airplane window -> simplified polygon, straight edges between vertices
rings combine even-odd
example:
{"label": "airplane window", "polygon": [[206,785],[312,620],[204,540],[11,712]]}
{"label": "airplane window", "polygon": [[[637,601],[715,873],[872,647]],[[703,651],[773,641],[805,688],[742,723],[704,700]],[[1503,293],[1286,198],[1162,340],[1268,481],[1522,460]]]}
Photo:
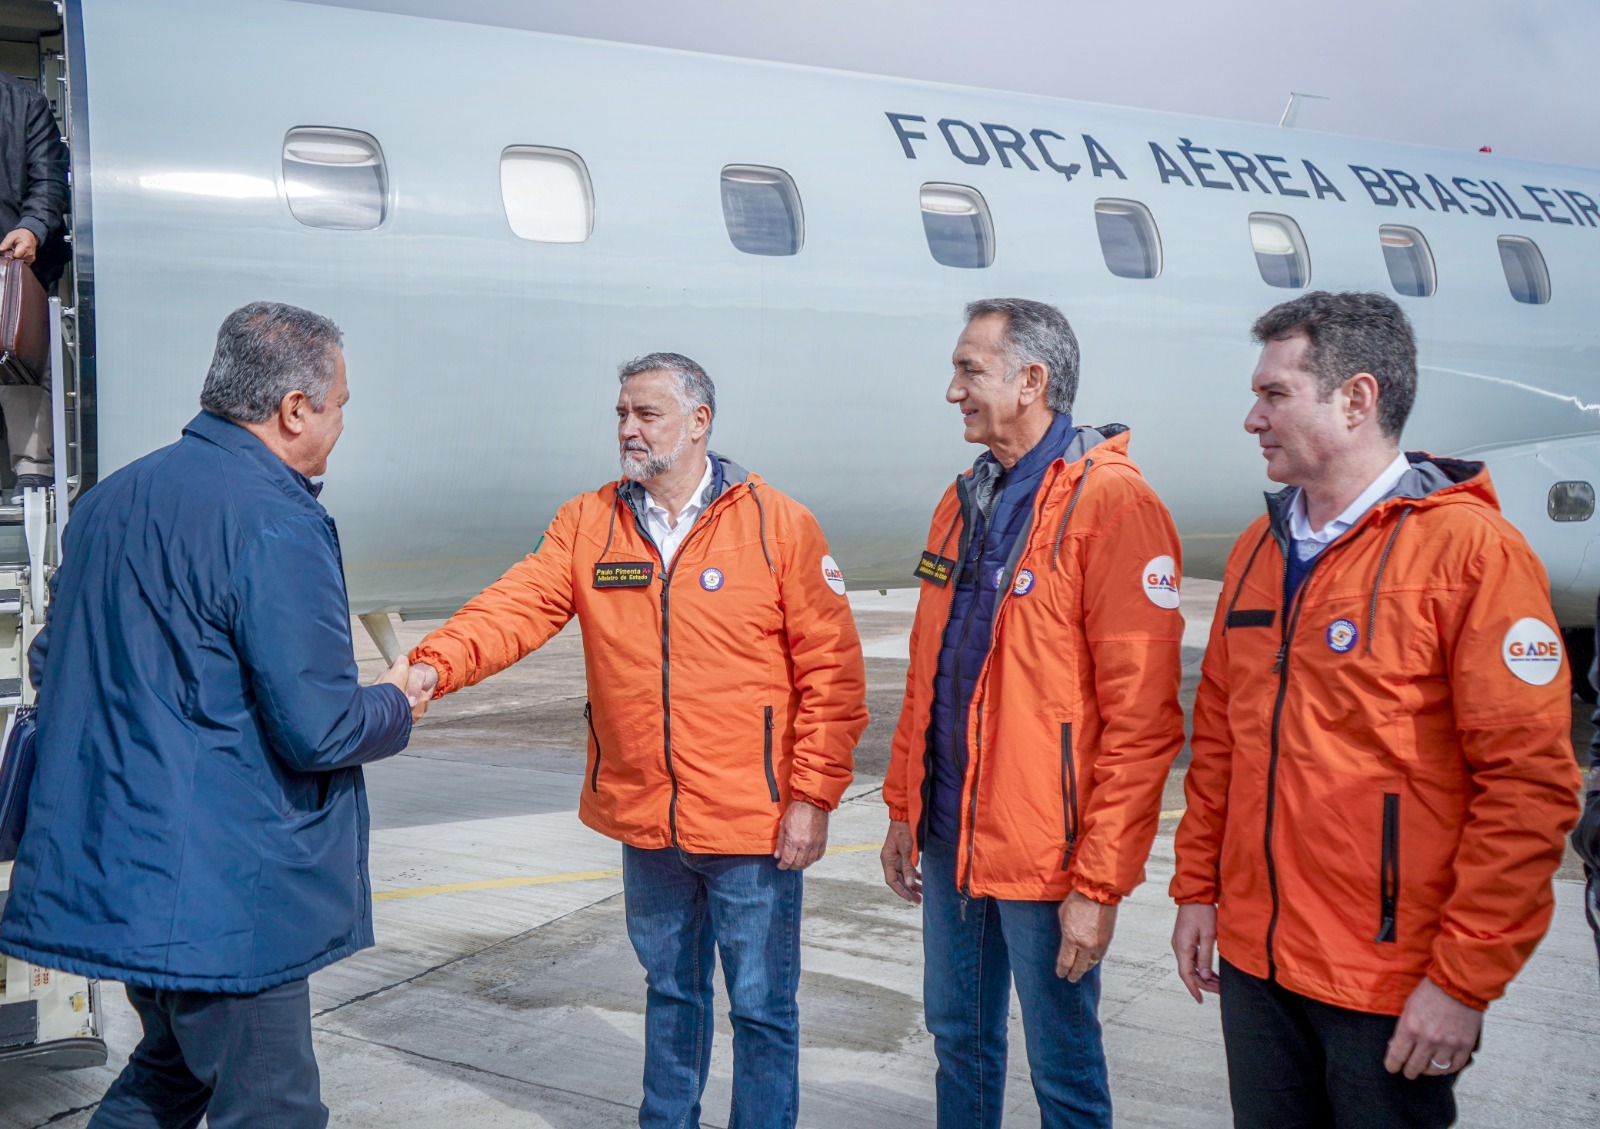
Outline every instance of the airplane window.
{"label": "airplane window", "polygon": [[1135,201],[1119,199],[1101,199],[1094,205],[1099,238],[1105,262],[1109,270],[1118,277],[1142,279],[1154,278],[1160,274],[1162,267],[1162,253],[1159,235],[1153,216],[1145,206]]}
{"label": "airplane window", "polygon": [[381,148],[373,136],[354,130],[314,127],[291,129],[284,139],[282,159],[285,185],[290,211],[299,222],[308,226],[332,229],[357,230],[377,228],[385,218],[388,195],[386,168]]}
{"label": "airplane window", "polygon": [[1381,247],[1392,284],[1397,292],[1405,296],[1424,297],[1434,295],[1436,288],[1436,276],[1434,263],[1428,243],[1420,231],[1411,227],[1395,225],[1382,225],[1379,231]]}
{"label": "airplane window", "polygon": [[955,184],[925,183],[920,190],[921,211],[929,249],[936,261],[943,265],[960,268],[985,268],[992,264],[995,252],[993,228],[989,210],[983,196],[975,189]]}
{"label": "airplane window", "polygon": [[758,166],[728,165],[721,172],[721,198],[726,227],[731,241],[738,250],[750,254],[770,256],[788,256],[797,254],[803,245],[804,233],[803,211],[798,191],[791,177],[780,169]]}
{"label": "airplane window", "polygon": [[1283,288],[1303,288],[1309,284],[1310,277],[1309,256],[1303,236],[1297,222],[1288,216],[1266,213],[1252,213],[1249,217],[1249,230],[1262,279],[1271,286]]}
{"label": "airplane window", "polygon": [[579,243],[588,239],[593,231],[594,205],[591,182],[584,160],[569,150],[531,146],[510,146],[501,153],[500,180],[503,206],[512,232],[521,239],[551,243]]}
{"label": "airplane window", "polygon": [[1532,240],[1518,236],[1500,236],[1498,242],[1502,266],[1508,286],[1514,298],[1519,302],[1527,304],[1547,304],[1551,298],[1551,284],[1545,261],[1538,247]]}

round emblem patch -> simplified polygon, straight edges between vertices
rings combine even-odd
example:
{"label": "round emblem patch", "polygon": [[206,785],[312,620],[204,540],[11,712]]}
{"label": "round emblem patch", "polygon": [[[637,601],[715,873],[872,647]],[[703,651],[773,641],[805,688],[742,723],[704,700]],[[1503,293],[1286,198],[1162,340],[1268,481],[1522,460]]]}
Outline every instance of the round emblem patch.
{"label": "round emblem patch", "polygon": [[718,568],[707,568],[700,574],[700,583],[703,589],[710,591],[716,591],[724,585],[725,579],[724,575]]}
{"label": "round emblem patch", "polygon": [[1000,588],[1004,575],[1004,567],[1000,566],[995,568],[990,579],[990,586],[996,590]]}
{"label": "round emblem patch", "polygon": [[1147,597],[1157,606],[1166,609],[1176,609],[1180,606],[1179,583],[1174,558],[1164,554],[1149,561],[1142,571],[1142,584]]}
{"label": "round emblem patch", "polygon": [[1013,594],[1019,596],[1027,595],[1033,588],[1035,581],[1035,576],[1030,570],[1024,569],[1018,573],[1013,589]]}
{"label": "round emblem patch", "polygon": [[831,590],[841,596],[845,594],[846,589],[844,577],[835,560],[831,555],[825,555],[821,561],[821,566],[823,578]]}
{"label": "round emblem patch", "polygon": [[1349,620],[1341,618],[1332,622],[1327,629],[1326,638],[1328,647],[1335,652],[1342,654],[1352,650],[1359,638],[1359,633],[1355,624]]}
{"label": "round emblem patch", "polygon": [[1555,630],[1537,618],[1527,617],[1516,622],[1505,636],[1502,647],[1503,659],[1512,674],[1526,683],[1543,686],[1552,682],[1560,672],[1562,653],[1562,638]]}

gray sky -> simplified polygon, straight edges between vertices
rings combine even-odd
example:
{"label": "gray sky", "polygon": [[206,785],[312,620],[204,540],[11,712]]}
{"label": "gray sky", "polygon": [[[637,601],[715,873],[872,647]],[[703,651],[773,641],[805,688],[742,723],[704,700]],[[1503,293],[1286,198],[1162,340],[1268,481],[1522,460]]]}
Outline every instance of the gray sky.
{"label": "gray sky", "polygon": [[[1299,125],[1308,128],[1474,151],[1485,143],[1501,155],[1600,167],[1600,129],[1596,125],[1595,74],[1600,61],[1600,4],[1592,0],[1189,0],[785,0],[447,0],[449,8],[492,22],[547,31],[1276,124],[1291,90],[1328,95],[1331,101],[1306,103]],[[437,12],[445,0],[331,0],[348,6]]]}

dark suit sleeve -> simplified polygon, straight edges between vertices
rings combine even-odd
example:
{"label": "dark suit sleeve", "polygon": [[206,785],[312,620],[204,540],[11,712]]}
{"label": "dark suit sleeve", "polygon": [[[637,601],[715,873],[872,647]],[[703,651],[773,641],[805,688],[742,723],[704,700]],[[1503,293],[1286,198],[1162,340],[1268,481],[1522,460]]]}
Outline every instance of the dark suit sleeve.
{"label": "dark suit sleeve", "polygon": [[67,176],[68,152],[60,137],[59,128],[45,98],[41,94],[28,99],[27,146],[27,178],[18,226],[32,232],[42,244],[54,233],[62,231],[69,198]]}
{"label": "dark suit sleeve", "polygon": [[282,520],[259,533],[240,556],[230,588],[233,639],[255,696],[257,710],[274,752],[296,771],[326,771],[368,763],[400,752],[409,739],[412,717],[404,692],[393,686],[362,687],[353,653],[349,613],[341,569],[329,529],[319,517],[310,514]]}

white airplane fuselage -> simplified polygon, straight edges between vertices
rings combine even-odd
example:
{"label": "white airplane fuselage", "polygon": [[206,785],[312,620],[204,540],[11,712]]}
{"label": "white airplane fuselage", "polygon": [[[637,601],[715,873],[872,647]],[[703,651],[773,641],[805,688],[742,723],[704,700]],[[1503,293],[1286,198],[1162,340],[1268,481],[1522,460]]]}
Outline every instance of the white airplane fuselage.
{"label": "white airplane fuselage", "polygon": [[[965,301],[1021,295],[1058,304],[1077,330],[1084,359],[1075,419],[1131,426],[1131,452],[1172,510],[1184,540],[1185,572],[1213,576],[1270,487],[1256,441],[1242,429],[1256,352],[1248,327],[1265,310],[1306,290],[1268,286],[1257,267],[1248,218],[1262,212],[1294,218],[1305,238],[1312,288],[1393,291],[1378,227],[1407,224],[1426,235],[1438,275],[1433,296],[1397,298],[1417,328],[1422,375],[1405,447],[1486,459],[1508,514],[1542,555],[1563,622],[1583,623],[1600,588],[1600,521],[1552,521],[1546,499],[1557,481],[1600,482],[1599,261],[1600,172],[1309,132],[589,41],[442,18],[428,19],[289,0],[83,0],[69,4],[79,276],[91,283],[93,432],[99,477],[173,439],[194,411],[219,321],[237,305],[268,297],[327,313],[344,329],[352,399],[322,498],[339,523],[353,611],[441,612],[457,607],[531,547],[561,502],[616,476],[615,366],[653,349],[688,353],[717,381],[715,447],[813,508],[852,587],[908,586],[935,500],[978,452],[962,442],[959,414],[943,397]],[[372,230],[324,230],[297,221],[286,198],[283,146],[288,131],[305,126],[359,130],[380,142],[387,181],[385,219]],[[522,144],[578,153],[593,184],[593,233],[579,243],[519,239],[501,203],[500,154]],[[719,191],[725,165],[779,168],[792,177],[804,209],[804,244],[794,256],[747,255],[729,241]],[[930,181],[976,189],[992,214],[994,264],[968,270],[936,263],[925,237],[918,192]],[[1094,204],[1105,198],[1141,202],[1159,226],[1162,268],[1154,279],[1114,277],[1103,258]],[[1524,305],[1509,293],[1497,238],[1532,238],[1549,269],[1550,301]]]}

